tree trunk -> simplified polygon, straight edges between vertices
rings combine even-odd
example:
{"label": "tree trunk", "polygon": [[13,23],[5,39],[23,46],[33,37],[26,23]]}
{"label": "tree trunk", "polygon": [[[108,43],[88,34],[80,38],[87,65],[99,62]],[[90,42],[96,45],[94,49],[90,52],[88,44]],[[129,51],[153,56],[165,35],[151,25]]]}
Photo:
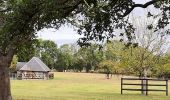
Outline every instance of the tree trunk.
{"label": "tree trunk", "polygon": [[9,68],[8,67],[12,58],[8,58],[8,57],[1,56],[0,59],[0,100],[12,100],[11,92],[10,87],[10,83]]}
{"label": "tree trunk", "polygon": [[106,78],[109,79],[110,79],[110,75],[111,73],[110,72],[106,72]]}

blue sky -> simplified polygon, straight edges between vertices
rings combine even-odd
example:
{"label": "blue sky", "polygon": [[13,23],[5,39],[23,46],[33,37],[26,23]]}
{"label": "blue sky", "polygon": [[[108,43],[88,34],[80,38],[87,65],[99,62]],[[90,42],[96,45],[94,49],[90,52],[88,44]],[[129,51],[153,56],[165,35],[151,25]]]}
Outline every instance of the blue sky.
{"label": "blue sky", "polygon": [[[42,39],[55,41],[55,44],[56,42],[58,46],[60,46],[64,44],[72,43],[76,43],[76,42],[81,36],[76,33],[73,28],[66,26],[62,26],[59,30],[51,29],[44,29],[38,32],[38,38],[42,38]],[[142,15],[143,11],[144,12],[142,8],[135,8],[134,11],[133,11],[135,15]],[[137,3],[145,3],[146,1],[150,1],[148,0],[133,0]]]}

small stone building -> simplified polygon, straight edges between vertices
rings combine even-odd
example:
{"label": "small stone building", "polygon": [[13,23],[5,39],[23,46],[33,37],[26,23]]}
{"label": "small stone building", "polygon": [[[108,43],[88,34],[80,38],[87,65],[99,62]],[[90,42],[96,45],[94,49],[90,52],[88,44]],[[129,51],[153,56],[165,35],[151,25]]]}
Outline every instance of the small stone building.
{"label": "small stone building", "polygon": [[16,69],[17,71],[17,78],[20,79],[49,79],[49,74],[50,70],[39,58],[35,57],[34,57],[28,62],[18,62],[17,65]]}

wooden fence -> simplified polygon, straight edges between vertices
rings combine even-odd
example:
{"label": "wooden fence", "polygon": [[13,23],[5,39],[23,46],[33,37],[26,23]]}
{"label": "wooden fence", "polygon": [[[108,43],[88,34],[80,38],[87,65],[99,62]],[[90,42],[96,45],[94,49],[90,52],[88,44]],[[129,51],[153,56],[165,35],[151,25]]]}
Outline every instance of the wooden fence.
{"label": "wooden fence", "polygon": [[[157,91],[166,92],[166,96],[168,96],[168,80],[166,79],[158,79],[144,78],[121,78],[121,93],[122,95],[124,90],[131,91],[141,91],[142,94],[148,95],[148,92],[151,91]],[[125,88],[122,86],[140,86],[140,89],[135,89],[135,87],[131,88]],[[137,80],[141,82],[139,83],[134,83],[136,82],[131,83],[127,82],[129,83],[125,82],[125,80],[136,81],[134,80],[138,81]],[[151,89],[148,87],[165,87],[164,91],[163,89]],[[156,83],[161,81],[166,83],[162,84],[159,84],[161,83],[157,84],[159,83]],[[150,83],[151,81],[154,82],[155,80],[156,84]]]}

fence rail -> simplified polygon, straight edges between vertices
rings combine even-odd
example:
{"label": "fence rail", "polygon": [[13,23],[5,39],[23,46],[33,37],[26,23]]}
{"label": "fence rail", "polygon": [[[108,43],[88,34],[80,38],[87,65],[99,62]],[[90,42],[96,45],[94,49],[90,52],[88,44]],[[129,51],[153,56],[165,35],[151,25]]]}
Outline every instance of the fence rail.
{"label": "fence rail", "polygon": [[[168,96],[168,79],[158,79],[144,78],[121,78],[121,94],[123,94],[123,90],[132,91],[141,91],[142,94],[148,95],[148,92],[151,91],[157,91],[166,92],[166,96]],[[141,82],[142,83],[127,83],[123,82],[126,80],[133,80],[131,81],[136,80],[137,80]],[[129,88],[125,88],[122,86],[141,86],[141,89]],[[150,86],[155,87],[166,87],[166,89],[162,90],[164,89],[150,89],[148,88],[149,86],[152,87]],[[164,84],[157,84],[159,83],[153,84],[147,82],[151,82],[152,81],[159,81],[157,82],[161,81],[166,83]]]}

